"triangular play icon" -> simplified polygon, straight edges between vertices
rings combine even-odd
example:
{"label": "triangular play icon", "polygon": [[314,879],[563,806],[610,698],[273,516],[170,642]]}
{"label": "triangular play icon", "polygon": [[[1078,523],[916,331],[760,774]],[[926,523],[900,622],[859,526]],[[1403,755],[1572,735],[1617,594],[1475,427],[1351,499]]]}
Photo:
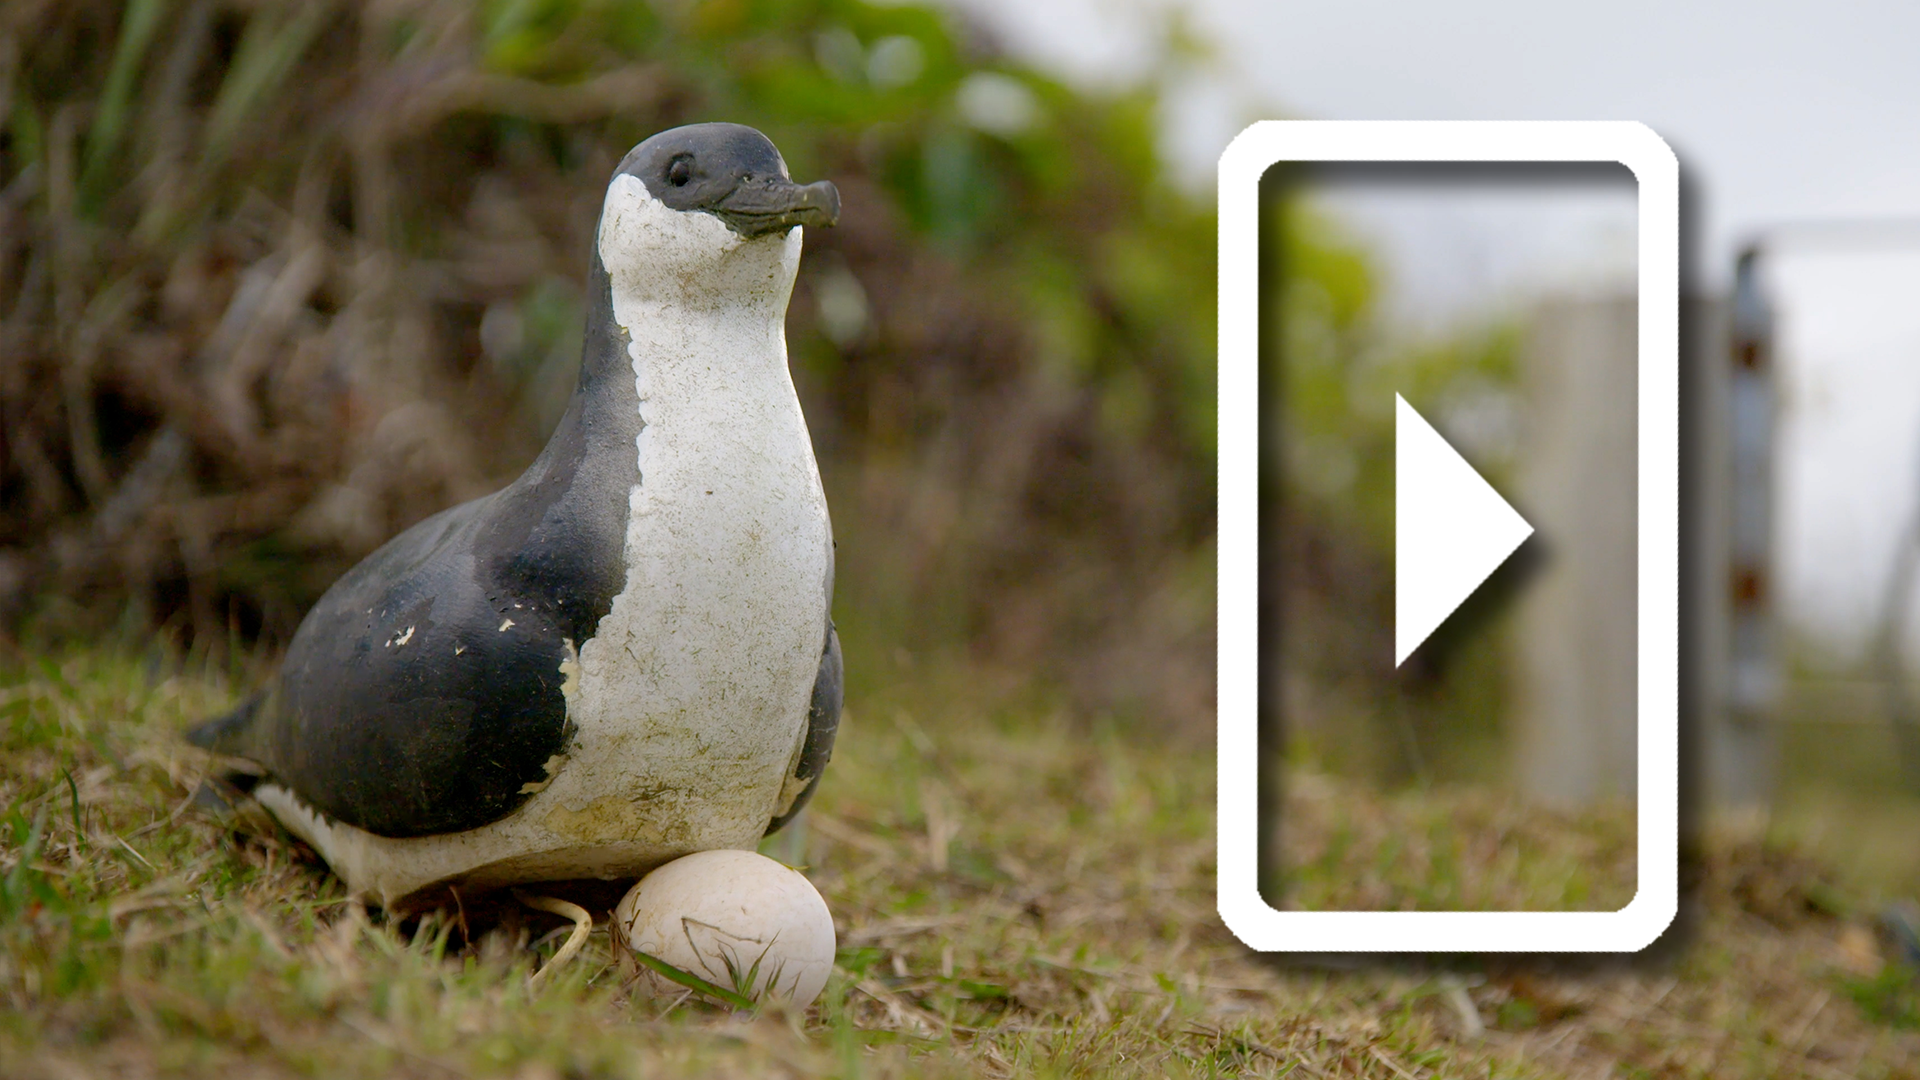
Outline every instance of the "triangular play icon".
{"label": "triangular play icon", "polygon": [[1405,399],[1396,393],[1395,498],[1395,667],[1399,667],[1534,530]]}

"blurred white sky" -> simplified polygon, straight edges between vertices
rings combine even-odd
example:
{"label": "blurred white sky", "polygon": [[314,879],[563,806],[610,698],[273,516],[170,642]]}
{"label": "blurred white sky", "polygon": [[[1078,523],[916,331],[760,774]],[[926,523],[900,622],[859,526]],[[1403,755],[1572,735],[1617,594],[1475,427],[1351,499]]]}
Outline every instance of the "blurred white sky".
{"label": "blurred white sky", "polygon": [[[1891,0],[1539,3],[1535,0],[1276,2],[1242,0],[948,0],[996,29],[1011,47],[1084,83],[1123,83],[1146,72],[1174,7],[1218,54],[1182,77],[1170,111],[1169,155],[1188,164],[1197,188],[1211,187],[1218,152],[1245,123],[1261,118],[1376,119],[1636,119],[1667,138],[1697,186],[1698,272],[1702,286],[1724,290],[1736,246],[1756,231],[1781,221],[1920,214],[1920,4]],[[1808,253],[1778,259],[1772,278],[1782,321],[1781,573],[1789,622],[1844,652],[1859,648],[1877,616],[1896,536],[1915,514],[1920,471],[1920,256]],[[1593,285],[1620,280],[1632,263],[1619,202],[1549,199],[1550,207],[1476,198],[1450,209],[1402,205],[1346,206],[1358,229],[1374,238],[1393,269],[1398,311],[1442,322],[1503,301],[1527,283]]]}

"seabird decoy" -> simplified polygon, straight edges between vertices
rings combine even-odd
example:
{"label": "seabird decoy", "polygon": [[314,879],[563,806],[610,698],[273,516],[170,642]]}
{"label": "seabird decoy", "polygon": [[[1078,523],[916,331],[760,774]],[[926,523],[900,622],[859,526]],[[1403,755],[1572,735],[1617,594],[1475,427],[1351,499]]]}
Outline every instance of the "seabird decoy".
{"label": "seabird decoy", "polygon": [[630,878],[698,849],[749,849],[805,806],[831,753],[842,697],[841,649],[829,615],[835,561],[828,512],[806,424],[790,377],[783,324],[807,226],[834,224],[840,200],[832,183],[795,184],[774,144],[752,127],[711,122],[656,133],[626,154],[609,184],[590,262],[590,295],[579,384],[549,443],[524,474],[501,491],[431,516],[388,542],[337,581],[302,620],[277,675],[257,697],[188,734],[193,744],[258,765],[254,797],[328,862],[355,895],[403,909],[449,885],[479,889],[539,881]]}

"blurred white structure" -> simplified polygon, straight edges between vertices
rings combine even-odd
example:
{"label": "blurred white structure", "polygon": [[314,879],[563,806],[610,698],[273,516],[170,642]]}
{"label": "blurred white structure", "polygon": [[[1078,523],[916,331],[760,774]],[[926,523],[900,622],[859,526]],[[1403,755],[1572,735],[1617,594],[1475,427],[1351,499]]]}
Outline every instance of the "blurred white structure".
{"label": "blurred white structure", "polygon": [[1516,646],[1518,678],[1513,706],[1516,775],[1523,790],[1540,800],[1567,807],[1634,795],[1637,757],[1637,454],[1637,300],[1631,295],[1616,298],[1544,301],[1534,309],[1523,351],[1522,391],[1527,428],[1517,494],[1523,512],[1538,530],[1537,571],[1521,588]]}
{"label": "blurred white structure", "polygon": [[[1637,754],[1636,505],[1636,308],[1632,298],[1545,301],[1536,308],[1524,355],[1523,387],[1530,427],[1519,495],[1545,546],[1538,576],[1522,588],[1514,710],[1516,773],[1523,790],[1545,802],[1569,806],[1634,795]],[[1762,809],[1771,797],[1777,768],[1776,707],[1779,683],[1773,577],[1773,465],[1776,416],[1770,314],[1748,265],[1733,303],[1695,299],[1682,305],[1682,659],[1683,776],[1699,806],[1716,814]]]}

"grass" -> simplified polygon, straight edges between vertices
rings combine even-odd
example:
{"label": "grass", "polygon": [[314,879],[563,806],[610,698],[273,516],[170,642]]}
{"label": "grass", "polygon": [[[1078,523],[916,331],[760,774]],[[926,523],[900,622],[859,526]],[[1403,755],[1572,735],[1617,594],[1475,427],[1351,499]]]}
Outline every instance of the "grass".
{"label": "grass", "polygon": [[[558,948],[568,923],[509,904],[393,922],[352,902],[312,856],[258,816],[222,825],[191,801],[205,764],[177,740],[182,727],[228,704],[259,673],[123,649],[95,648],[0,658],[0,1075],[629,1077],[684,1074],[830,1076],[1756,1077],[1908,1077],[1920,1075],[1920,1039],[1912,974],[1882,962],[1869,919],[1827,868],[1781,847],[1709,838],[1692,868],[1685,929],[1633,960],[1465,957],[1301,964],[1248,953],[1213,914],[1213,748],[1205,739],[1149,737],[1063,713],[1047,699],[964,667],[922,663],[855,697],[832,771],[797,846],[837,919],[839,968],[819,1002],[805,1014],[743,1014],[628,995],[602,923],[579,955],[532,990],[527,976]],[[1298,895],[1346,907],[1471,897],[1496,906],[1565,904],[1570,868],[1585,865],[1601,901],[1618,824],[1533,817],[1517,833],[1538,870],[1514,885],[1515,866],[1469,843],[1383,868],[1376,853],[1302,862]],[[1518,812],[1479,795],[1427,792],[1415,800],[1325,789],[1361,842],[1380,824],[1420,838],[1454,806],[1460,821],[1520,829]],[[1307,851],[1324,840],[1304,818],[1293,830]]]}
{"label": "grass", "polygon": [[1920,894],[1920,845],[1913,841],[1920,832],[1920,795],[1902,775],[1899,749],[1887,714],[1884,687],[1873,678],[1801,677],[1788,681],[1779,733],[1782,764],[1777,805],[1769,827],[1783,839],[1824,853],[1835,862],[1848,886],[1864,895],[1887,899]]}
{"label": "grass", "polygon": [[1293,869],[1271,879],[1264,892],[1281,907],[1309,910],[1620,910],[1636,894],[1637,850],[1632,806],[1607,804],[1577,816],[1517,802],[1487,789],[1467,786],[1410,789],[1382,796],[1325,774],[1296,770],[1282,778],[1284,817],[1277,838],[1283,865]]}

